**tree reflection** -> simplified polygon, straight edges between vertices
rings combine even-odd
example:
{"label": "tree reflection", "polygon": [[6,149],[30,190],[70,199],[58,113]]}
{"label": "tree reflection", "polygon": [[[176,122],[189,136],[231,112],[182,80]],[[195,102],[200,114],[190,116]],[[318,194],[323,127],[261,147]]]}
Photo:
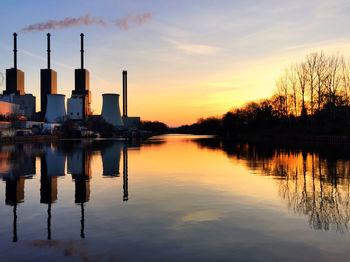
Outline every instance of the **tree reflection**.
{"label": "tree reflection", "polygon": [[226,142],[205,139],[207,140],[196,140],[199,146],[214,149],[220,149],[226,152],[229,157],[238,160],[244,160],[243,163],[254,173],[265,176],[272,176],[277,183],[279,196],[287,203],[288,208],[298,215],[308,216],[310,227],[316,230],[335,230],[342,233],[348,231],[348,227],[350,216],[350,192],[349,188],[350,168],[350,160],[349,153],[339,150],[333,151],[329,148],[313,150],[309,148],[301,150],[295,147],[284,146],[276,147],[269,145],[260,145],[244,143]]}

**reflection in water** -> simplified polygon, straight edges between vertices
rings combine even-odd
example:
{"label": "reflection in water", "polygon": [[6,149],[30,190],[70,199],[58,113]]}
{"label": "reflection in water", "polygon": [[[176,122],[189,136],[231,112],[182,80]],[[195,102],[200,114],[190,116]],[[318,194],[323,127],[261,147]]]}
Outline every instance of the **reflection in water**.
{"label": "reflection in water", "polygon": [[[299,261],[309,259],[313,261],[346,261],[349,254],[350,233],[336,234],[348,231],[350,158],[341,154],[328,154],[321,151],[304,150],[240,143],[231,144],[217,140],[208,139],[194,143],[189,136],[168,136],[154,143],[150,139],[146,146],[139,147],[120,141],[102,140],[71,140],[48,144],[0,146],[0,172],[4,181],[0,190],[7,208],[0,208],[2,223],[0,227],[1,237],[0,261],[17,260],[17,254],[21,254],[20,260],[42,260],[105,261],[109,259],[134,261],[146,257],[151,261],[186,260],[214,261],[219,260],[260,261]],[[129,182],[132,187],[130,199],[128,189]],[[319,232],[330,229],[335,232]],[[132,174],[129,181],[128,171]]]}
{"label": "reflection in water", "polygon": [[7,159],[7,163],[6,167],[2,171],[2,177],[6,184],[5,195],[5,204],[8,205],[13,206],[13,242],[18,242],[17,229],[17,205],[24,202],[24,189],[25,179],[31,179],[35,173],[35,157],[28,152],[35,152],[31,145],[12,145],[10,146],[4,146],[0,148],[2,159]]}
{"label": "reflection in water", "polygon": [[119,176],[120,172],[119,170],[119,166],[121,155],[121,151],[123,146],[123,142],[121,141],[116,141],[110,146],[106,148],[102,151],[103,171],[103,176],[111,177],[115,176]]}
{"label": "reflection in water", "polygon": [[[227,143],[214,139],[200,139],[196,141],[199,146],[212,149],[222,149],[231,158],[243,161],[246,166],[259,175],[269,176],[273,176],[277,183],[279,195],[286,203],[289,209],[293,211],[295,214],[308,216],[310,227],[316,230],[335,230],[338,232],[343,232],[347,231],[350,218],[350,192],[349,188],[350,170],[350,160],[337,157],[331,151],[329,155],[323,151],[317,152],[304,150],[275,148],[274,147],[249,144],[231,143]],[[339,157],[344,155],[342,154],[338,152]]]}
{"label": "reflection in water", "polygon": [[68,172],[70,172],[73,180],[75,184],[75,203],[80,205],[81,209],[81,232],[80,234],[81,238],[85,238],[84,228],[85,226],[85,215],[84,204],[89,201],[90,195],[90,189],[91,167],[91,156],[88,151],[84,148],[80,148],[75,151],[70,155],[68,157]]}
{"label": "reflection in water", "polygon": [[112,142],[98,141],[83,143],[69,142],[61,144],[25,145],[1,146],[0,151],[1,172],[0,174],[6,183],[5,200],[6,205],[13,206],[13,242],[18,242],[17,229],[17,205],[24,202],[24,183],[25,179],[31,179],[36,172],[36,157],[40,158],[40,203],[47,204],[47,239],[52,240],[51,229],[52,205],[57,201],[58,196],[57,187],[58,177],[65,176],[65,165],[67,157],[67,173],[71,174],[75,185],[74,202],[80,206],[81,214],[80,222],[81,226],[80,234],[81,238],[85,238],[85,204],[89,202],[90,196],[91,164],[92,155],[98,152],[102,155],[103,167],[103,176],[114,177],[119,176],[121,152],[123,149],[123,201],[128,201],[128,191],[127,144],[122,141],[116,140]]}
{"label": "reflection in water", "polygon": [[61,149],[52,145],[51,145],[44,147],[44,152],[47,169],[47,174],[49,177],[53,177],[64,176],[65,174],[64,170],[65,168],[66,157],[65,152],[61,151]]}
{"label": "reflection in water", "polygon": [[[198,147],[224,151],[232,160],[243,164],[256,174],[273,177],[278,189],[278,194],[290,210],[296,214],[307,217],[312,228],[318,230],[335,230],[339,232],[347,232],[350,216],[350,195],[349,191],[350,165],[350,158],[342,158],[333,154],[331,156],[321,151],[316,152],[305,150],[287,149],[238,143],[227,143],[213,139],[196,140]],[[129,201],[128,184],[128,148],[140,149],[121,141],[117,141],[96,140],[98,141],[76,142],[69,141],[57,144],[31,145],[16,145],[4,147],[0,147],[0,158],[2,163],[6,158],[8,163],[1,166],[1,175],[6,184],[5,203],[13,207],[13,242],[17,241],[17,206],[24,201],[24,190],[25,180],[34,177],[36,170],[36,159],[40,160],[40,203],[47,205],[47,240],[52,239],[51,222],[54,205],[58,198],[58,188],[59,178],[67,173],[71,175],[74,183],[74,203],[80,207],[80,238],[86,238],[85,225],[85,212],[91,197],[92,165],[93,156],[99,154],[102,161],[101,177],[120,180],[121,158],[123,159],[122,170],[123,176],[121,182],[123,191],[121,199],[125,202]],[[150,140],[145,147],[164,145],[164,143],[154,143]],[[67,171],[64,170],[67,158]]]}
{"label": "reflection in water", "polygon": [[46,154],[41,155],[41,167],[40,188],[40,203],[48,204],[48,208],[47,213],[48,214],[47,221],[47,239],[51,241],[51,204],[55,202],[57,199],[57,177],[55,177],[50,174],[50,177],[48,174],[48,166],[50,166],[51,165],[47,163],[52,163],[46,161]]}
{"label": "reflection in water", "polygon": [[128,153],[127,149],[128,150],[126,146],[124,146],[123,149],[123,201],[128,201]]}

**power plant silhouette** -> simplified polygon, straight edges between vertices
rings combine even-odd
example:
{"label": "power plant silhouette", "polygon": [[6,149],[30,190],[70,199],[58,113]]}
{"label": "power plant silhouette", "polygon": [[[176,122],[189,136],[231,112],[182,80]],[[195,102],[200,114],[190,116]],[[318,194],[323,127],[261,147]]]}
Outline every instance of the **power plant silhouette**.
{"label": "power plant silhouette", "polygon": [[[51,123],[62,123],[64,120],[69,119],[80,121],[85,120],[92,114],[91,106],[92,98],[90,88],[90,73],[84,66],[84,33],[80,34],[81,45],[80,46],[81,67],[75,70],[75,87],[66,103],[65,95],[58,93],[57,82],[57,72],[51,68],[51,35],[47,32],[47,68],[40,70],[40,100],[41,110],[38,114],[41,120]],[[36,99],[33,95],[25,93],[24,76],[24,72],[17,68],[17,33],[13,34],[14,47],[13,51],[14,61],[14,67],[6,70],[6,89],[0,97],[0,101],[10,104],[19,105],[20,114],[24,116],[28,119],[34,119],[36,112]],[[140,117],[128,117],[127,110],[127,71],[122,71],[123,101],[123,114],[121,115],[119,103],[119,94],[115,93],[111,93],[103,94],[103,103],[101,115],[104,120],[119,130],[137,128],[140,121]],[[10,105],[6,106],[10,109]]]}

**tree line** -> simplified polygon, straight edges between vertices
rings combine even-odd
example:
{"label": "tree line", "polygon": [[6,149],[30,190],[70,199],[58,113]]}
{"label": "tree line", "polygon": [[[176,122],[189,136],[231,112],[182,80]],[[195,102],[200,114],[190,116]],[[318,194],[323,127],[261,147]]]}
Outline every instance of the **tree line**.
{"label": "tree line", "polygon": [[350,134],[350,62],[341,55],[327,55],[323,52],[316,52],[308,54],[301,62],[292,65],[277,79],[274,93],[270,98],[249,102],[242,106],[233,109],[221,117],[211,117],[204,119],[200,119],[194,124],[179,127],[178,131],[186,133],[233,135],[243,133],[313,134],[341,135]]}
{"label": "tree line", "polygon": [[322,52],[315,52],[307,55],[303,62],[293,65],[285,70],[284,74],[276,81],[276,96],[280,98],[281,113],[285,115],[303,116],[308,114],[312,115],[322,110],[342,106],[350,106],[350,63],[343,56],[337,55],[326,55]]}

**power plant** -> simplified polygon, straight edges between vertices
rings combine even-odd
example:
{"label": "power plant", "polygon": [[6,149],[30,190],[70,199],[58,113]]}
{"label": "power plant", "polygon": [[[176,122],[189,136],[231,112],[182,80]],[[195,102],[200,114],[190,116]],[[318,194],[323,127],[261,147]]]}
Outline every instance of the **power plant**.
{"label": "power plant", "polygon": [[122,127],[124,126],[120,111],[119,104],[119,94],[103,94],[103,99],[102,114],[101,114],[104,120],[116,127]]}
{"label": "power plant", "polygon": [[82,120],[87,118],[91,113],[90,105],[91,103],[91,93],[89,89],[90,88],[89,71],[86,69],[84,69],[84,34],[81,34],[81,51],[80,49],[81,55],[81,69],[75,69],[75,90],[72,91],[72,95],[68,102],[67,106],[68,110],[68,116],[73,119],[78,120]]}
{"label": "power plant", "polygon": [[[0,113],[5,116],[16,115],[22,116],[28,120],[45,121],[48,123],[61,123],[68,119],[79,122],[87,120],[92,113],[91,108],[90,73],[84,66],[84,33],[80,34],[80,68],[75,69],[75,83],[74,90],[72,90],[71,97],[66,100],[64,94],[58,94],[57,79],[57,72],[51,68],[51,34],[47,32],[47,68],[40,69],[40,104],[41,108],[40,112],[36,113],[36,99],[33,95],[25,93],[25,89],[24,72],[17,68],[17,34],[13,33],[13,51],[14,67],[6,70],[6,89],[0,97]],[[119,94],[115,93],[106,93],[102,95],[103,99],[103,104],[101,112],[102,119],[114,127],[115,130],[137,130],[140,124],[140,117],[129,117],[127,103],[127,71],[123,70],[122,74],[123,102],[123,109],[121,114],[119,102]]]}
{"label": "power plant", "polygon": [[47,100],[47,104],[45,117],[46,121],[51,123],[64,122],[62,121],[66,118],[65,99],[65,95],[61,94],[48,94],[46,100]]}
{"label": "power plant", "polygon": [[36,100],[34,96],[30,94],[25,94],[24,85],[24,72],[17,68],[17,34],[15,33],[13,34],[14,40],[14,50],[13,48],[14,56],[14,67],[6,70],[6,89],[0,97],[0,101],[19,105],[21,112],[21,114],[27,118],[31,118],[35,115],[36,109]]}
{"label": "power plant", "polygon": [[47,103],[47,96],[53,94],[57,94],[57,72],[51,69],[50,60],[50,55],[51,51],[50,46],[50,33],[48,33],[47,36],[47,69],[41,69],[41,115],[44,116],[46,115]]}

